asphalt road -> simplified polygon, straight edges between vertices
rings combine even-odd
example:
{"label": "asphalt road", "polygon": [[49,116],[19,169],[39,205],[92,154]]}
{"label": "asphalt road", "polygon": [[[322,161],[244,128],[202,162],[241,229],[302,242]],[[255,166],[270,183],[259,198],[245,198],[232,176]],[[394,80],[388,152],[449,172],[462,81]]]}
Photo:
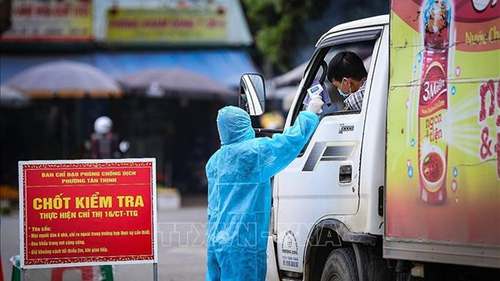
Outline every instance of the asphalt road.
{"label": "asphalt road", "polygon": [[[173,210],[158,210],[158,263],[157,267],[158,273],[158,280],[178,281],[189,280],[204,280],[206,269],[206,240],[205,236],[206,226],[206,203],[203,197],[183,199],[181,208]],[[9,214],[2,214],[0,227],[1,233],[1,260],[3,268],[3,276],[6,281],[11,280],[12,264],[8,261],[12,257],[19,254],[19,215],[17,211]],[[153,280],[153,265],[122,265],[113,267],[113,277],[115,281]],[[51,269],[46,269],[26,270],[26,280],[51,281]],[[81,280],[80,271],[72,270],[64,272],[64,281]],[[97,273],[97,266],[94,271]]]}

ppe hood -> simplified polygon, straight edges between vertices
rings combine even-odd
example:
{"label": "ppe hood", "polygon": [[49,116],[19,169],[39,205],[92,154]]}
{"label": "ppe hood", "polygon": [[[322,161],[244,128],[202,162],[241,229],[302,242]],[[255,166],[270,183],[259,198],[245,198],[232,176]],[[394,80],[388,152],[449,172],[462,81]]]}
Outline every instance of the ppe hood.
{"label": "ppe hood", "polygon": [[240,108],[233,106],[227,106],[219,110],[217,118],[217,125],[221,142],[221,145],[225,145],[233,143],[239,142],[250,139],[255,138],[255,133],[251,125],[251,121],[250,117],[247,112],[246,112]]}

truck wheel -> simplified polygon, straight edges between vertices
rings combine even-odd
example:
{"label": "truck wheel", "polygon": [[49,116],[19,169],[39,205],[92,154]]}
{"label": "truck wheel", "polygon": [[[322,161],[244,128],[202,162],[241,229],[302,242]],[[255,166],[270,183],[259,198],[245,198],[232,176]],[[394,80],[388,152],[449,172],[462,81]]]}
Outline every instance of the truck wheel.
{"label": "truck wheel", "polygon": [[358,281],[358,275],[357,268],[355,260],[355,255],[353,249],[349,248],[339,248],[331,252],[325,264],[321,277],[321,281]]}

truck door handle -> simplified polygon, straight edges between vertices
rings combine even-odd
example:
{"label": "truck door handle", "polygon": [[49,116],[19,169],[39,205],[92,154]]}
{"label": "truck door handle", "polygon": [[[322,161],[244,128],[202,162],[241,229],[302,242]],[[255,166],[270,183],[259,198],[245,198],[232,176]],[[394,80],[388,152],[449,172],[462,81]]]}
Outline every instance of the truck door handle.
{"label": "truck door handle", "polygon": [[352,166],[350,165],[341,165],[339,171],[339,182],[342,183],[350,183],[352,179]]}

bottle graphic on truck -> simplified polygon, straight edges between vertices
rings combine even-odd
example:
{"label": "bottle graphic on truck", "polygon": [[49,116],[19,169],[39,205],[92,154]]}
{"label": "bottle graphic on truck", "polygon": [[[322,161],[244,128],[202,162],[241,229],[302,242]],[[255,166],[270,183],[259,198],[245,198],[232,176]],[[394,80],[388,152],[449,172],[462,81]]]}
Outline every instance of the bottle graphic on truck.
{"label": "bottle graphic on truck", "polygon": [[446,115],[448,108],[448,87],[447,83],[448,63],[448,52],[451,17],[451,3],[446,0],[428,0],[424,2],[423,12],[421,16],[424,47],[423,53],[418,115],[419,137],[418,153],[419,159],[419,177],[420,187],[419,196],[421,201],[430,204],[437,205],[445,203],[447,198],[446,185],[446,180],[448,145],[443,134]]}

